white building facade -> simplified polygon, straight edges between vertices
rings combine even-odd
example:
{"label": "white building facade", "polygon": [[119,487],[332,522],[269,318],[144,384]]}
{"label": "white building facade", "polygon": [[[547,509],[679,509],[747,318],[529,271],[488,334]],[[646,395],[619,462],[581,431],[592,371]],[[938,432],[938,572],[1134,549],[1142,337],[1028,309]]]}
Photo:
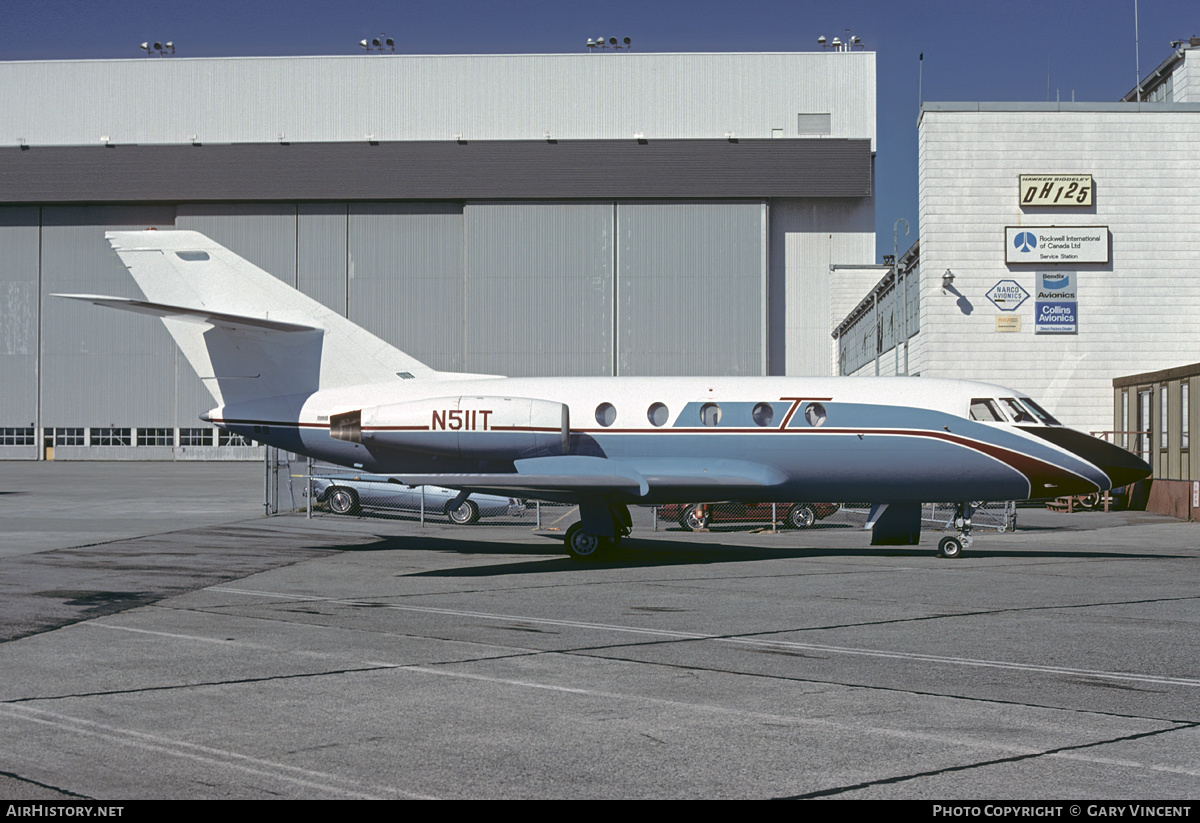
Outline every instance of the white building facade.
{"label": "white building facade", "polygon": [[[1069,426],[1095,432],[1113,430],[1113,379],[1123,375],[1169,368],[1195,361],[1200,345],[1200,285],[1192,274],[1200,254],[1200,189],[1195,182],[1200,163],[1200,97],[1193,94],[1200,52],[1188,44],[1172,56],[1168,68],[1143,85],[1144,99],[1157,96],[1164,102],[1078,103],[925,103],[919,121],[919,330],[910,338],[909,373],[933,377],[976,378],[1027,391]],[[903,348],[882,346],[882,374],[902,373]],[[866,301],[857,310],[858,323],[842,323],[843,335],[868,336]],[[861,352],[847,373],[874,374],[874,360],[865,363]],[[1171,82],[1170,103],[1159,88]]]}

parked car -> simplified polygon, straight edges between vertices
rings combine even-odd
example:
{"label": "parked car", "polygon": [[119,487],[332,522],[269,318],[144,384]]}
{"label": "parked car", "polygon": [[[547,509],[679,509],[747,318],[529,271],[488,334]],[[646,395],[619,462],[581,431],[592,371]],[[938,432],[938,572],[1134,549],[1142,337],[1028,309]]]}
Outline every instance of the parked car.
{"label": "parked car", "polygon": [[[687,504],[668,504],[658,507],[658,516],[663,519],[678,521],[683,528],[690,530],[704,529],[714,522],[772,522],[772,503],[745,503],[725,502],[721,503]],[[839,504],[823,503],[775,503],[775,514],[780,517],[784,526],[799,529],[807,528],[837,512],[840,508]]]}
{"label": "parked car", "polygon": [[[422,509],[422,487],[393,483],[381,478],[331,475],[311,478],[315,503],[327,505],[331,512],[342,515],[357,514],[364,508],[389,509],[417,513]],[[481,517],[514,516],[524,513],[526,505],[524,500],[485,494],[473,494],[453,511],[448,507],[459,494],[457,490],[434,486],[424,486],[424,509],[427,514],[445,514],[452,524],[466,525],[477,522]]]}

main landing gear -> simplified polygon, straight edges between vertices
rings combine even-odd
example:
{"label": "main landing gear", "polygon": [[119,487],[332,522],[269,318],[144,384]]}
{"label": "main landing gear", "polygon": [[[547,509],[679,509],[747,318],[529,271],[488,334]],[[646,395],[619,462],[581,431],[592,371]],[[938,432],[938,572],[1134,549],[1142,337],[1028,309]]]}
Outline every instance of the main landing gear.
{"label": "main landing gear", "polygon": [[955,526],[958,530],[958,536],[944,536],[938,543],[938,556],[945,558],[957,558],[961,556],[963,551],[973,545],[973,539],[971,535],[971,519],[975,506],[971,503],[964,502],[958,504],[954,521]]}
{"label": "main landing gear", "polygon": [[632,521],[627,507],[623,504],[589,504],[585,503],[580,505],[581,521],[571,526],[565,534],[564,545],[569,556],[578,561],[589,561],[597,559],[618,546],[622,538],[632,531]]}

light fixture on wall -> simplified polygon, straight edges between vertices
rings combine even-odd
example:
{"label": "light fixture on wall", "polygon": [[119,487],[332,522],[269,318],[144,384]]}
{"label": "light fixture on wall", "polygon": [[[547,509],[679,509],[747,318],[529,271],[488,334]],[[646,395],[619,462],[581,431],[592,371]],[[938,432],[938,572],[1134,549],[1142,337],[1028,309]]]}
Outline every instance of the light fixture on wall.
{"label": "light fixture on wall", "polygon": [[952,288],[955,277],[951,270],[948,268],[942,277],[942,289],[945,291]]}

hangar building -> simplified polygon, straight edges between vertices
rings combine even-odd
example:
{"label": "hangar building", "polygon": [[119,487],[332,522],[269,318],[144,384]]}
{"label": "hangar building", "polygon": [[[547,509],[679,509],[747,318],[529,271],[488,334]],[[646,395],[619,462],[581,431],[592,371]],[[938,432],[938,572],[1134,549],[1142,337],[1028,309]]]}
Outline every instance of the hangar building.
{"label": "hangar building", "polygon": [[[1186,393],[1152,394],[1146,409],[1120,409],[1114,426],[1113,379],[1131,374],[1169,369],[1195,361],[1200,344],[1200,284],[1190,272],[1200,254],[1200,189],[1194,183],[1200,163],[1200,40],[1179,42],[1170,57],[1121,103],[924,103],[919,120],[919,244],[901,258],[899,280],[890,271],[833,330],[839,345],[840,373],[875,374],[905,374],[925,376],[980,379],[1026,391],[1070,427],[1095,432],[1131,428],[1135,418],[1178,421],[1187,404]],[[1158,410],[1164,396],[1171,407],[1166,417]]]}
{"label": "hangar building", "polygon": [[257,456],[197,420],[213,403],[158,322],[52,298],[54,292],[142,296],[102,237],[106,230],[149,227],[197,229],[437,369],[518,375],[831,374],[837,357],[828,333],[877,275],[849,270],[831,278],[830,264],[870,264],[874,258],[875,55],[862,50],[818,53],[487,55],[110,60],[0,63],[0,440],[0,459],[212,459]]}

